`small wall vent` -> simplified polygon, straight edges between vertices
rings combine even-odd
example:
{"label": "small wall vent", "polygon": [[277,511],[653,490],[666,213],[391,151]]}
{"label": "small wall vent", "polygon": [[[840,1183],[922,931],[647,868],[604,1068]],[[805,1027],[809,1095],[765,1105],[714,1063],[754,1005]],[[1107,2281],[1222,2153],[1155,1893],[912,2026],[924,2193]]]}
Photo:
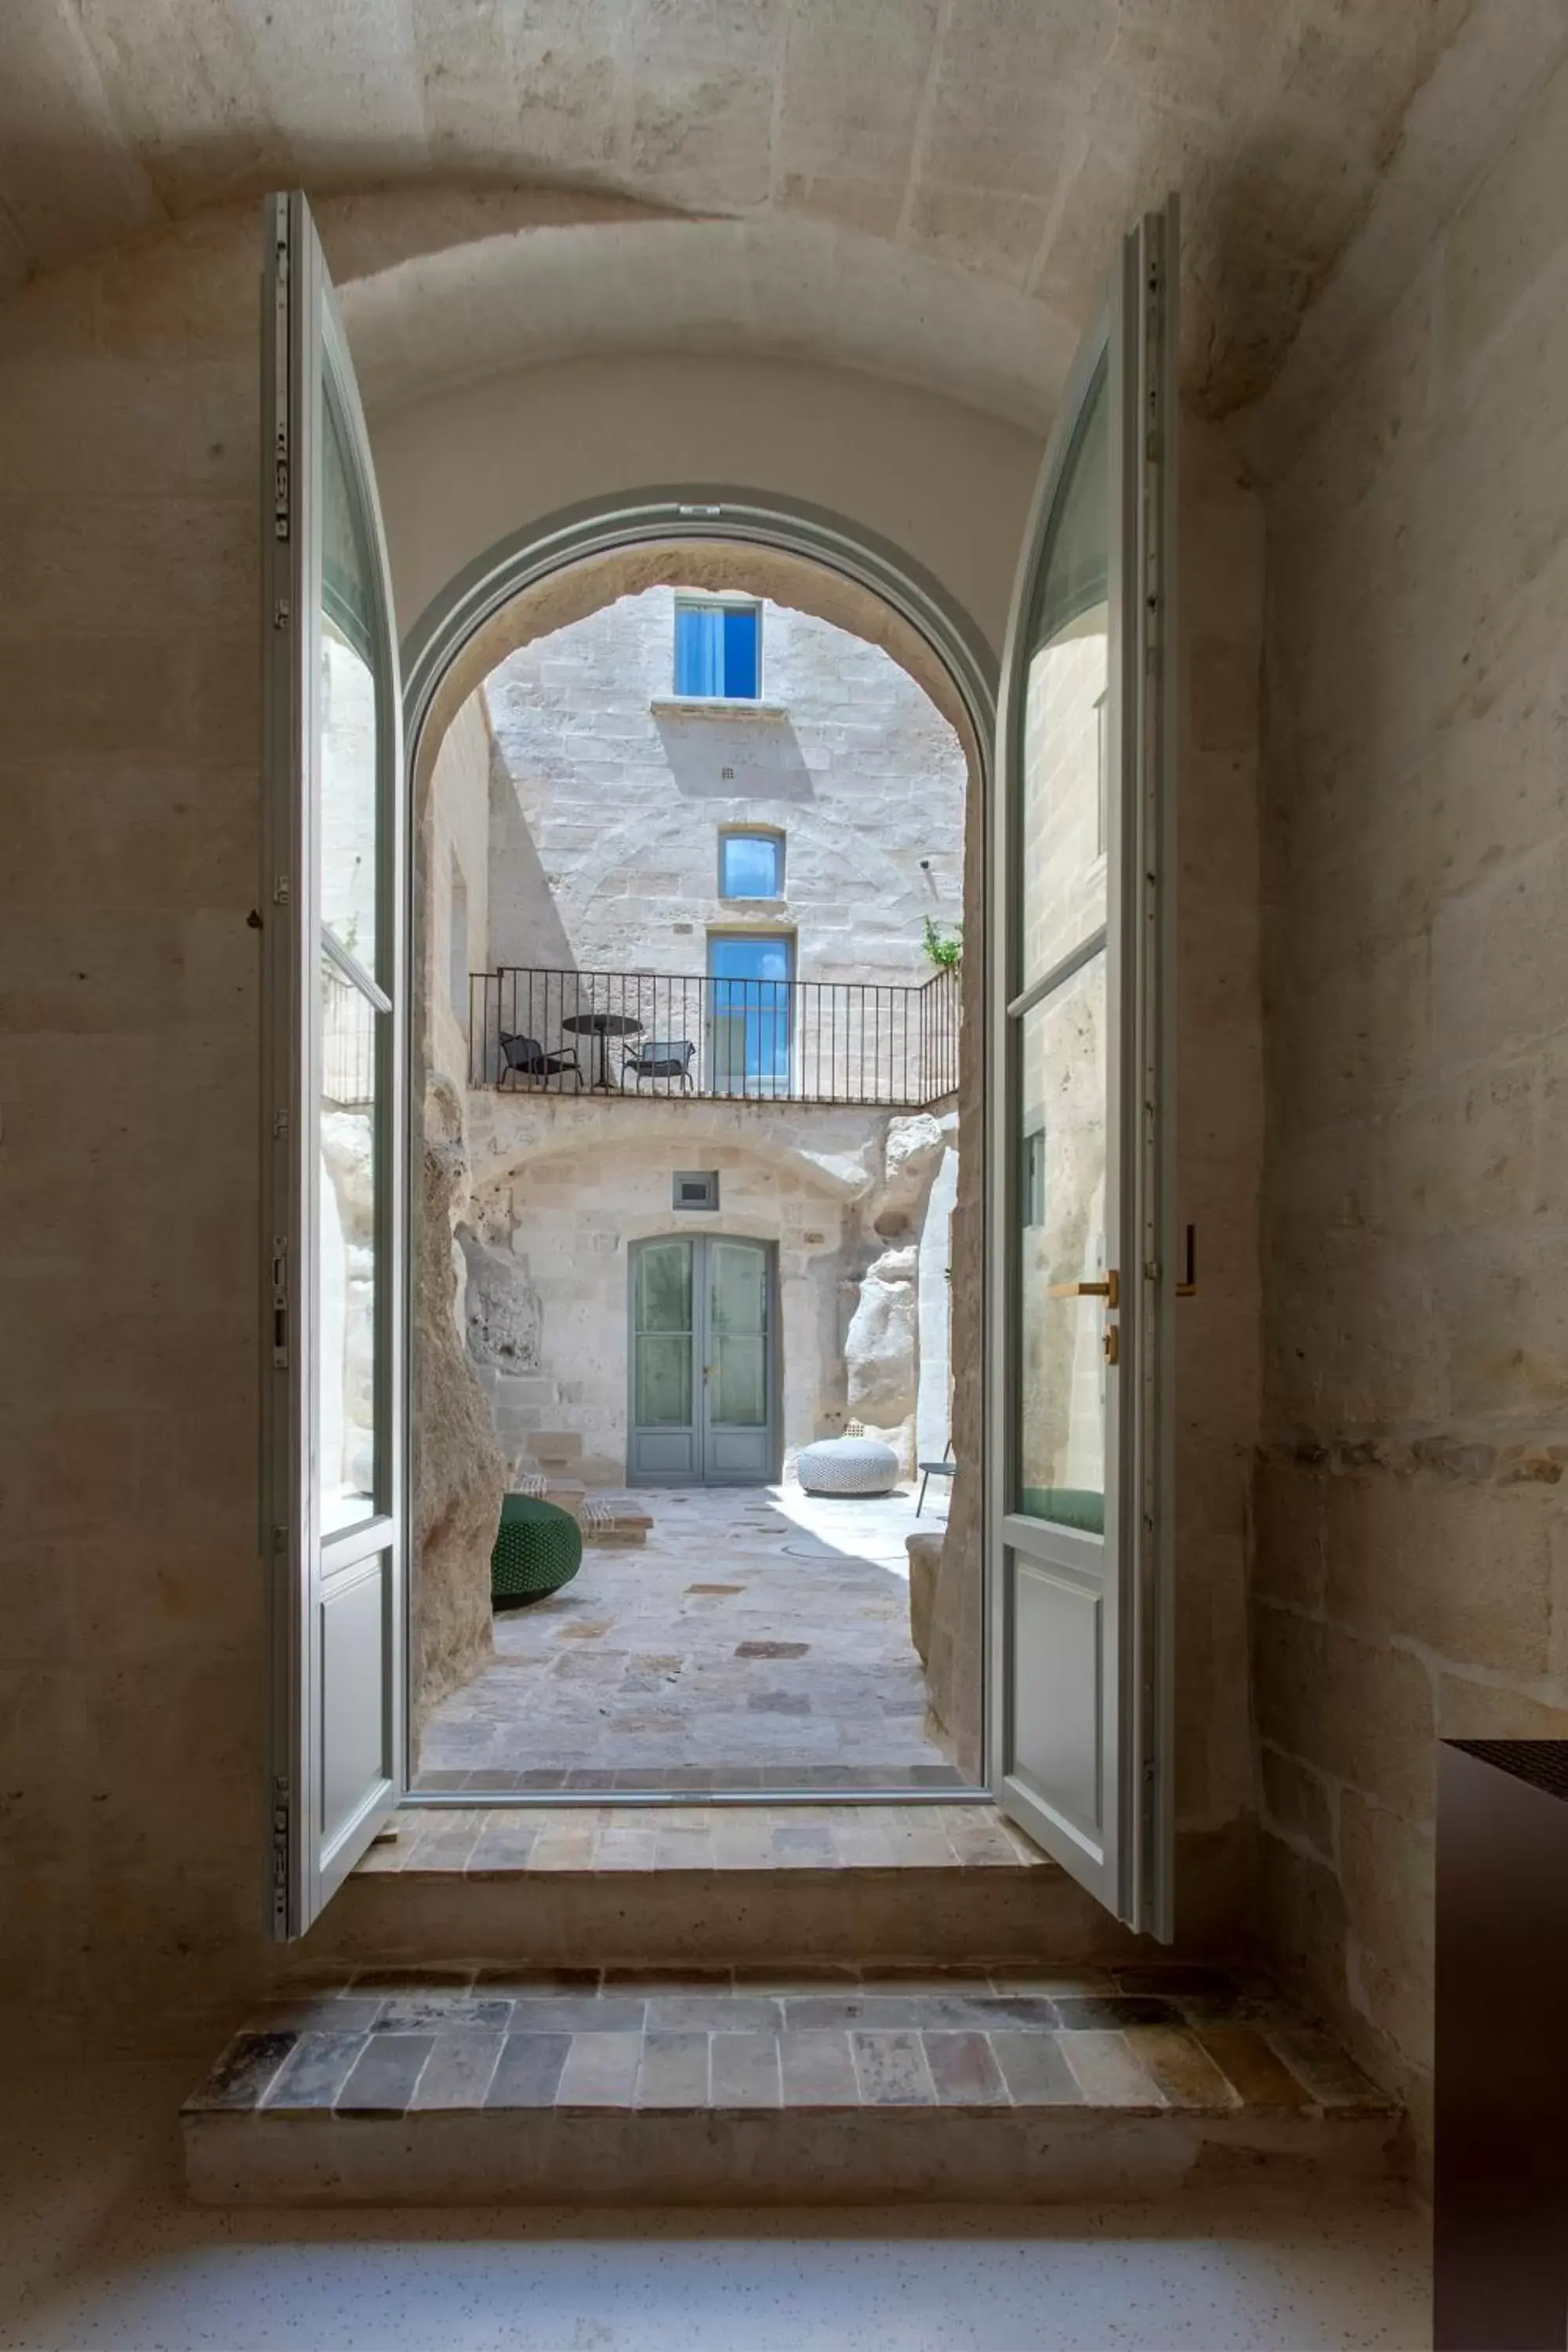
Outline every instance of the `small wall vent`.
{"label": "small wall vent", "polygon": [[720,1204],[719,1174],[717,1171],[676,1171],[673,1181],[673,1205],[676,1210],[717,1210]]}

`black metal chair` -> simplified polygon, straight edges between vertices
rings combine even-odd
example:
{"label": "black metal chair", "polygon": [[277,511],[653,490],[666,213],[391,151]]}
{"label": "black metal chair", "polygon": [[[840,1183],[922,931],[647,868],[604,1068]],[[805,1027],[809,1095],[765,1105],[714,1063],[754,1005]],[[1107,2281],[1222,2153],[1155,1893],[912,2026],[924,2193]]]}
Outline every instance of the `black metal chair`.
{"label": "black metal chair", "polygon": [[692,1090],[694,1083],[691,1068],[697,1048],[692,1041],[646,1040],[624,1053],[622,1077],[623,1087],[630,1073],[639,1089],[644,1078],[679,1079],[687,1091]]}
{"label": "black metal chair", "polygon": [[956,1465],[952,1460],[952,1445],[950,1438],[941,1461],[923,1460],[918,1465],[921,1474],[921,1481],[915,1516],[920,1517],[922,1510],[930,1478],[933,1475],[951,1479],[955,1474]]}
{"label": "black metal chair", "polygon": [[575,1076],[578,1092],[583,1090],[584,1081],[578,1056],[574,1048],[547,1052],[541,1041],[533,1037],[502,1033],[500,1041],[503,1065],[500,1081],[504,1089],[509,1076],[519,1075],[547,1084],[551,1076],[571,1072]]}

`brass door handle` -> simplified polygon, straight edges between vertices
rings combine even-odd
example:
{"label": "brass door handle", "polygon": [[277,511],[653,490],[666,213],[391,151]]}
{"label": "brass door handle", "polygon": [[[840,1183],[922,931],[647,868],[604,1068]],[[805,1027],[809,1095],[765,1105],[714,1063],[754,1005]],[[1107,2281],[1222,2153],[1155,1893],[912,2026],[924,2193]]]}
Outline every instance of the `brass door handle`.
{"label": "brass door handle", "polygon": [[1103,1281],[1062,1283],[1048,1286],[1047,1296],[1055,1298],[1078,1297],[1103,1297],[1110,1308],[1116,1309],[1119,1305],[1119,1272],[1111,1268]]}

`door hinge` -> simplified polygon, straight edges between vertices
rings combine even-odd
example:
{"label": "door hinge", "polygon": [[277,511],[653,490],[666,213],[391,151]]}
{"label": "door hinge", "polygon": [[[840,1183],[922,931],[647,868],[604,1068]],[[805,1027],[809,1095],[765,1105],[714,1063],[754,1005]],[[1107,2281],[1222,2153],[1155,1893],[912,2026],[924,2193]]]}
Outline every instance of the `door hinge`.
{"label": "door hinge", "polygon": [[289,877],[285,875],[275,876],[272,894],[273,903],[281,907],[287,907],[290,901],[290,886]]}
{"label": "door hinge", "polygon": [[287,1932],[289,1917],[289,1854],[291,1839],[291,1790],[287,1778],[274,1777],[271,1812],[271,1898],[274,1927],[279,1937]]}
{"label": "door hinge", "polygon": [[274,1369],[286,1369],[289,1364],[289,1312],[288,1245],[286,1240],[275,1238],[272,1245],[271,1266],[272,1354]]}

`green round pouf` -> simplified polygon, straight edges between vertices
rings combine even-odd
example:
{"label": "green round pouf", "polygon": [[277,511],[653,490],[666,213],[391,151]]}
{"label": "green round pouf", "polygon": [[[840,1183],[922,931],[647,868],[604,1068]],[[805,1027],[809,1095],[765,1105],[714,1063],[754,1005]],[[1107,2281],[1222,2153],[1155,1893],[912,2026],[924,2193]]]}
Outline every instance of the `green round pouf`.
{"label": "green round pouf", "polygon": [[583,1556],[582,1530],[572,1515],[556,1505],[521,1494],[508,1494],[503,1497],[498,1531],[491,1555],[492,1603],[521,1602],[540,1598],[564,1586],[577,1574]]}

